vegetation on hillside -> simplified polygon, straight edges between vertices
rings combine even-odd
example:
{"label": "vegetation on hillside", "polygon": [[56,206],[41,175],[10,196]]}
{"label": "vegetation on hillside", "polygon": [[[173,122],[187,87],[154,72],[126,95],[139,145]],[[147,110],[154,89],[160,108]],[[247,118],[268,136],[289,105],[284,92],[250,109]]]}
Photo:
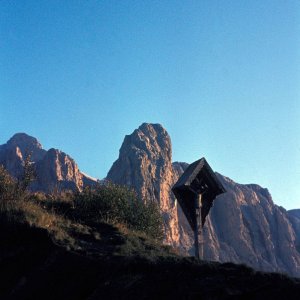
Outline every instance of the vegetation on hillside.
{"label": "vegetation on hillside", "polygon": [[[134,191],[126,187],[116,185],[111,183],[99,184],[93,187],[86,188],[81,192],[64,191],[60,192],[56,191],[52,194],[36,193],[29,192],[26,188],[31,179],[31,171],[25,168],[24,180],[17,181],[8,174],[4,168],[0,165],[0,222],[12,225],[23,225],[46,230],[57,243],[75,251],[92,251],[99,254],[107,253],[124,255],[139,254],[151,255],[153,252],[163,254],[170,253],[170,248],[162,246],[163,232],[162,218],[156,203],[150,202],[145,203],[140,200]],[[110,249],[110,242],[115,245]]]}
{"label": "vegetation on hillside", "polygon": [[95,187],[87,187],[81,192],[76,194],[74,198],[74,203],[75,215],[79,220],[99,222],[105,222],[115,224],[122,224],[130,229],[140,231],[153,238],[162,240],[163,236],[162,218],[157,204],[151,201],[145,203],[140,200],[134,191],[124,186],[120,186],[110,183],[101,185],[100,184]]}

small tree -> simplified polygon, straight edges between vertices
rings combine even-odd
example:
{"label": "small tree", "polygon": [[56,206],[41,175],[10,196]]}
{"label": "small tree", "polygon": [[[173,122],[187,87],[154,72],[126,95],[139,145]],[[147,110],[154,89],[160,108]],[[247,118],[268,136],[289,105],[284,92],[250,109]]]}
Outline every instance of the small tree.
{"label": "small tree", "polygon": [[27,194],[25,192],[28,187],[32,181],[36,178],[34,166],[31,160],[31,154],[27,154],[24,162],[23,169],[23,173],[21,177],[17,180],[12,177],[7,171],[2,164],[0,167],[0,200],[5,201],[20,200],[26,198]]}
{"label": "small tree", "polygon": [[7,171],[3,166],[4,165],[0,165],[0,200],[2,204],[4,201],[8,201],[15,200],[16,195],[17,191],[17,184],[15,180],[9,175]]}
{"label": "small tree", "polygon": [[23,193],[27,188],[28,188],[32,181],[34,181],[36,178],[36,173],[33,162],[31,160],[32,153],[27,153],[29,154],[26,154],[23,167],[23,173],[21,178],[19,181],[19,187]]}

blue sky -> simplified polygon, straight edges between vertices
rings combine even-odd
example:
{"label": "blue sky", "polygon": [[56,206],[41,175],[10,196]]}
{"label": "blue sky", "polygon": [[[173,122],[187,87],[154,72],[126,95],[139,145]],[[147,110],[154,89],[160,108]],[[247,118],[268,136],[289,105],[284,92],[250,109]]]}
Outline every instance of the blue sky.
{"label": "blue sky", "polygon": [[214,169],[240,183],[257,183],[269,189],[276,203],[288,209],[300,207],[300,2],[296,0],[284,1],[273,0],[231,1],[112,1],[11,1],[0,1],[0,144],[5,143],[15,132],[25,132],[38,138],[45,148],[56,147],[71,155],[77,162],[81,170],[95,177],[103,178],[116,158],[125,134],[129,134],[143,122],[161,123],[170,134],[173,146],[173,160],[190,162],[205,156]]}

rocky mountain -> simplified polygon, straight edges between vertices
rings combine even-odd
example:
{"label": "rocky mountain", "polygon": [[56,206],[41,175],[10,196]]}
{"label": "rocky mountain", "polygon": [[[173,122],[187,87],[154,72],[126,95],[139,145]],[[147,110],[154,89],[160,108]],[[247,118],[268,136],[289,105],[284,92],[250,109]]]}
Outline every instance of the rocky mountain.
{"label": "rocky mountain", "polygon": [[291,223],[295,232],[296,236],[296,247],[299,252],[300,252],[300,209],[296,209],[288,211],[288,216]]}
{"label": "rocky mountain", "polygon": [[[282,271],[294,276],[300,276],[300,210],[287,211],[283,208],[274,204],[268,190],[253,184],[245,185],[239,184],[220,174],[216,174],[228,192],[216,198],[205,225],[204,232],[204,259],[226,262],[244,263],[260,270],[267,271]],[[161,125],[144,123],[131,134],[126,136],[120,150],[119,156],[108,173],[107,179],[117,183],[132,186],[145,201],[156,201],[160,207],[164,219],[166,236],[165,242],[176,247],[184,254],[193,254],[193,235],[186,219],[171,190],[172,187],[187,167],[188,163],[180,162],[172,162],[172,150],[171,139],[167,132]],[[35,167],[37,179],[31,186],[31,190],[52,191],[54,188],[80,190],[87,185],[94,184],[96,180],[81,172],[76,163],[70,156],[56,149],[45,150],[36,138],[23,133],[17,133],[5,144],[0,146],[0,162],[14,177],[18,178],[22,176],[25,159],[30,153],[32,163]]]}
{"label": "rocky mountain", "polygon": [[30,159],[34,167],[36,174],[36,181],[32,183],[30,188],[35,191],[42,191],[49,192],[56,188],[61,189],[81,190],[85,185],[94,184],[96,180],[80,172],[76,163],[70,156],[61,151],[56,149],[44,150],[36,138],[30,136],[24,133],[17,133],[5,144],[0,146],[0,164],[4,166],[13,177],[20,178],[22,177],[25,159],[30,155]]}
{"label": "rocky mountain", "polygon": [[119,184],[133,187],[142,198],[146,201],[156,201],[159,205],[164,219],[166,236],[166,242],[177,246],[180,238],[178,228],[177,207],[175,199],[171,193],[171,189],[174,183],[175,178],[173,173],[172,164],[172,158],[171,141],[169,136],[165,129],[160,124],[148,124],[144,123],[130,135],[126,136],[120,150],[119,157],[114,163],[107,175],[107,179]]}
{"label": "rocky mountain", "polygon": [[[214,201],[214,205],[207,220],[204,231],[204,258],[224,262],[244,263],[260,270],[269,271],[279,271],[288,273],[294,276],[300,276],[300,250],[298,246],[300,221],[298,214],[290,213],[274,204],[268,190],[253,184],[245,185],[239,184],[224,176],[216,174],[227,190],[226,194],[221,195]],[[177,246],[185,253],[193,254],[193,236],[186,219],[174,198],[171,188],[189,164],[176,162],[172,164],[172,152],[170,136],[160,124],[148,124],[144,123],[130,135],[126,136],[120,150],[119,156],[108,173],[107,179],[117,183],[132,186],[147,201],[156,201],[160,205],[165,222],[166,242]]]}
{"label": "rocky mountain", "polygon": [[296,233],[285,209],[274,204],[268,190],[254,184],[248,185],[238,184],[228,178],[218,174],[218,177],[226,188],[227,193],[219,196],[210,214],[209,220],[205,234],[206,247],[205,249],[206,257],[214,260],[244,263],[257,269],[267,271],[286,272],[295,276],[300,276],[300,254],[297,250],[296,239]]}
{"label": "rocky mountain", "polygon": [[289,215],[294,217],[298,219],[300,219],[300,209],[292,209],[294,210],[289,210],[288,213]]}

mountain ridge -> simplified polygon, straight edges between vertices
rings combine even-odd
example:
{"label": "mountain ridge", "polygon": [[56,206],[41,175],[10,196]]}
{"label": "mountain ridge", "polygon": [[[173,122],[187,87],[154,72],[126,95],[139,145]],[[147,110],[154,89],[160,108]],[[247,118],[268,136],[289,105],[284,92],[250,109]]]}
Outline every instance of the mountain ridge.
{"label": "mountain ridge", "polygon": [[82,190],[85,186],[94,184],[97,182],[91,177],[86,175],[80,171],[76,162],[67,154],[60,150],[52,148],[48,150],[43,149],[42,145],[36,138],[24,133],[17,133],[8,140],[6,144],[0,145],[0,164],[2,164],[12,176],[18,179],[22,177],[25,161],[28,157],[34,166],[36,178],[36,180],[30,184],[30,190],[37,191],[51,192],[55,189],[63,189]]}
{"label": "mountain ridge", "polygon": [[[300,276],[300,222],[298,210],[287,211],[274,203],[268,190],[256,184],[239,184],[230,179],[216,172],[218,177],[226,187],[227,193],[216,198],[205,226],[204,235],[205,243],[204,247],[205,259],[210,260],[224,262],[244,263],[259,270],[268,271],[284,272],[294,276]],[[172,162],[172,150],[171,139],[166,130],[159,124],[143,123],[140,127],[134,130],[132,134],[126,135],[119,152],[119,158],[115,161],[106,178],[116,183],[133,187],[145,201],[155,201],[159,204],[164,221],[166,235],[165,242],[178,248],[182,254],[193,254],[193,236],[186,219],[171,190],[173,185],[188,166],[186,162]],[[37,139],[23,133],[14,135],[6,144],[0,146],[0,163],[15,177],[21,176],[26,154],[24,143],[28,142],[37,171],[37,181],[31,185],[32,190],[50,191],[54,188],[80,190],[85,186],[96,183],[94,179],[80,171],[75,161],[64,152],[54,149],[44,150]]]}

